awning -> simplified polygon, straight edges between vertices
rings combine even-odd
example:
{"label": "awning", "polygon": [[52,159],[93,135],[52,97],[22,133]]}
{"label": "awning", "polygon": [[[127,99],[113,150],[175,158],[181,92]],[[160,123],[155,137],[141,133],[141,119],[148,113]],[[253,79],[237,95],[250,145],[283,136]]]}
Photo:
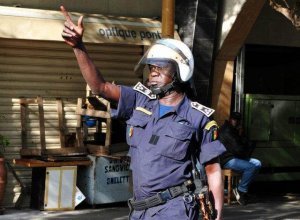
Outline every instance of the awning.
{"label": "awning", "polygon": [[[145,18],[132,18],[128,17],[106,16],[98,14],[90,14],[70,13],[75,24],[77,20],[82,14],[84,17],[84,25],[85,27],[84,42],[95,43],[118,43],[125,44],[148,45],[161,38],[161,22],[153,19]],[[56,11],[8,7],[0,6],[0,38],[24,39],[33,40],[62,41],[61,33],[65,19],[64,18],[60,11]],[[175,38],[179,39],[178,33],[175,33]]]}

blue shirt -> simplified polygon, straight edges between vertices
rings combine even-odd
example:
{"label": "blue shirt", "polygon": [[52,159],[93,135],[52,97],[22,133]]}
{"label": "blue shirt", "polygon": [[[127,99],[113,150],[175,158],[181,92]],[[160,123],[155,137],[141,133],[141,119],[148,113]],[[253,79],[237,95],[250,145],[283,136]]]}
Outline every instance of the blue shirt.
{"label": "blue shirt", "polygon": [[118,109],[112,113],[114,117],[121,117],[127,119],[127,142],[130,146],[129,155],[131,158],[131,163],[130,167],[133,175],[133,186],[135,199],[140,200],[156,194],[158,192],[170,187],[183,184],[183,182],[191,178],[191,153],[197,149],[199,161],[203,164],[217,157],[225,151],[224,146],[218,141],[211,141],[212,136],[211,131],[203,129],[210,120],[206,115],[196,109],[191,107],[191,101],[185,96],[179,105],[173,107],[167,115],[160,117],[159,110],[159,103],[157,99],[151,99],[146,95],[129,87],[121,86],[121,96],[118,105]]}
{"label": "blue shirt", "polygon": [[170,106],[159,104],[159,108],[160,114],[159,112],[160,117],[169,112],[169,111],[174,107]]}

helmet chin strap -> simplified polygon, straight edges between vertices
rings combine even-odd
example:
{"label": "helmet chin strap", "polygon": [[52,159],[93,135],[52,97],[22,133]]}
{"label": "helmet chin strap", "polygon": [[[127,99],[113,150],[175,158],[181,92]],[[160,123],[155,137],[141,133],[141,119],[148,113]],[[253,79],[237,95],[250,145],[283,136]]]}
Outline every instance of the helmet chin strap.
{"label": "helmet chin strap", "polygon": [[160,87],[155,86],[151,86],[150,89],[152,92],[154,94],[160,97],[160,98],[163,97],[169,92],[173,90],[174,90],[175,86],[175,81],[172,81],[172,82],[164,86]]}

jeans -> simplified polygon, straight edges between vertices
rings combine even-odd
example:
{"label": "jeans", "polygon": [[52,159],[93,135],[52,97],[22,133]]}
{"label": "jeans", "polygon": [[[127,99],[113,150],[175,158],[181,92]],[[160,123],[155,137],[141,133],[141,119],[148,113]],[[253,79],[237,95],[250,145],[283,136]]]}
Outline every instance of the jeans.
{"label": "jeans", "polygon": [[242,175],[241,180],[238,186],[238,190],[241,192],[247,193],[248,192],[248,188],[250,184],[260,169],[261,167],[261,162],[258,160],[254,158],[244,159],[234,158],[230,160],[224,165],[224,168],[228,168],[236,171],[241,173]]}

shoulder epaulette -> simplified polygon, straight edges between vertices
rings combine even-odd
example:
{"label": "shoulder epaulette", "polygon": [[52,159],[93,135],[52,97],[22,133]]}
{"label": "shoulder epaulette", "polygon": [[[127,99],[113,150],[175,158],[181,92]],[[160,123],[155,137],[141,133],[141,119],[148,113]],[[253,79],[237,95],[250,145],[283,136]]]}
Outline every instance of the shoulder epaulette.
{"label": "shoulder epaulette", "polygon": [[145,95],[151,99],[156,99],[156,95],[154,93],[153,95],[150,89],[149,89],[140,82],[139,82],[132,88],[135,90]]}
{"label": "shoulder epaulette", "polygon": [[215,110],[207,107],[197,102],[191,102],[191,107],[201,112],[208,117],[209,117],[213,114]]}
{"label": "shoulder epaulette", "polygon": [[205,127],[204,129],[206,130],[210,130],[211,128],[211,127],[215,126],[218,127],[217,122],[213,120],[209,122],[208,122]]}

